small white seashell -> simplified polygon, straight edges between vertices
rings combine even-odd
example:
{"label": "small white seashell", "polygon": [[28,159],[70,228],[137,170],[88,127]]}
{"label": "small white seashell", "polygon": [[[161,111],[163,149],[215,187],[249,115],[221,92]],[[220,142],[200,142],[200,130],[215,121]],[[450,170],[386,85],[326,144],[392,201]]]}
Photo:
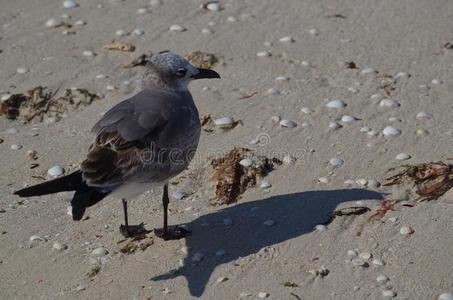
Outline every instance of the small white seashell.
{"label": "small white seashell", "polygon": [[381,183],[378,180],[374,179],[369,179],[367,185],[367,187],[375,189],[380,187]]}
{"label": "small white seashell", "polygon": [[376,259],[373,259],[372,263],[374,264],[372,265],[379,266],[384,266],[385,264],[382,260],[375,258]]}
{"label": "small white seashell", "polygon": [[264,180],[262,180],[260,184],[260,188],[265,189],[270,188],[272,186],[268,181]]}
{"label": "small white seashell", "polygon": [[237,22],[237,19],[235,17],[231,16],[230,15],[227,19],[228,22],[232,23]]}
{"label": "small white seashell", "polygon": [[97,256],[99,257],[104,256],[108,254],[108,251],[103,247],[97,247],[99,248],[95,248],[91,253],[93,256]]}
{"label": "small white seashell", "polygon": [[301,111],[306,114],[310,114],[314,112],[314,110],[308,107],[303,107],[302,106]]}
{"label": "small white seashell", "polygon": [[453,300],[453,292],[447,292],[449,293],[444,293],[439,295],[437,299],[438,300]]}
{"label": "small white seashell", "polygon": [[360,258],[364,260],[369,260],[372,256],[372,254],[367,252],[363,252],[358,255],[359,257]]}
{"label": "small white seashell", "polygon": [[401,227],[400,230],[400,234],[405,235],[409,235],[414,233],[414,231],[411,227],[405,226],[403,227]]}
{"label": "small white seashell", "polygon": [[321,183],[327,184],[329,181],[330,180],[326,177],[321,177],[317,180]]}
{"label": "small white seashell", "polygon": [[281,119],[283,120],[280,120],[279,124],[283,127],[289,128],[293,128],[297,127],[297,123],[294,122],[294,121],[286,119]]}
{"label": "small white seashell", "polygon": [[221,277],[217,279],[216,282],[219,283],[227,281],[229,279],[226,277]]}
{"label": "small white seashell", "polygon": [[337,109],[346,107],[348,105],[342,100],[340,100],[336,99],[338,100],[333,100],[327,103],[326,106],[327,107],[329,108],[333,108]]}
{"label": "small white seashell", "polygon": [[72,208],[73,207],[69,206],[67,208],[67,215],[71,216],[72,218]]}
{"label": "small white seashell", "polygon": [[214,32],[212,30],[207,28],[204,28],[200,31],[204,34],[211,34]]}
{"label": "small white seashell", "polygon": [[258,52],[256,55],[259,57],[269,57],[273,54],[268,50],[263,50],[265,51]]}
{"label": "small white seashell", "polygon": [[382,292],[382,296],[388,298],[392,298],[396,296],[396,293],[394,291],[390,290],[385,290],[383,291]]}
{"label": "small white seashell", "polygon": [[355,258],[351,260],[351,263],[355,266],[361,266],[366,267],[367,265],[367,263],[365,262],[366,261],[360,258]]}
{"label": "small white seashell", "polygon": [[302,66],[310,66],[310,63],[307,61],[303,60],[301,63]]}
{"label": "small white seashell", "polygon": [[290,155],[285,155],[283,158],[283,163],[287,165],[290,165],[295,163],[296,162],[296,158]]}
{"label": "small white seashell", "polygon": [[349,86],[348,91],[349,91],[355,94],[356,93],[358,93],[358,90],[356,88],[350,87]]}
{"label": "small white seashell", "polygon": [[388,127],[385,127],[383,131],[382,131],[385,137],[386,136],[395,136],[401,134],[401,130],[391,126],[386,126]]}
{"label": "small white seashell", "polygon": [[263,225],[267,226],[271,227],[269,226],[273,226],[275,225],[275,221],[271,220],[265,220],[267,221],[263,222]]}
{"label": "small white seashell", "polygon": [[19,74],[24,74],[28,72],[29,70],[26,68],[21,67],[17,68],[16,72]]}
{"label": "small white seashell", "polygon": [[216,251],[215,255],[218,257],[224,256],[226,253],[226,251],[221,249],[217,251]]}
{"label": "small white seashell", "polygon": [[375,74],[378,72],[375,69],[371,68],[366,68],[362,70],[361,73],[362,74],[367,75],[371,74]]}
{"label": "small white seashell", "polygon": [[83,56],[90,57],[96,56],[95,55],[95,53],[94,52],[89,50],[86,50],[82,52]]}
{"label": "small white seashell", "polygon": [[400,161],[409,159],[412,157],[409,154],[405,153],[399,153],[395,158],[396,160],[400,160]]}
{"label": "small white seashell", "polygon": [[143,34],[145,33],[143,29],[142,29],[137,28],[133,30],[132,34],[136,35],[137,36],[145,35]]}
{"label": "small white seashell", "polygon": [[45,24],[45,26],[49,28],[53,28],[58,27],[63,25],[63,22],[55,19],[53,18],[51,19],[49,19]]}
{"label": "small white seashell", "polygon": [[350,180],[346,180],[345,179],[344,184],[349,185],[354,185],[356,183],[355,180],[348,179]]}
{"label": "small white seashell", "polygon": [[272,116],[271,119],[272,122],[276,123],[280,122],[281,118],[278,116]]}
{"label": "small white seashell", "polygon": [[239,163],[240,165],[244,167],[248,167],[252,166],[254,162],[252,162],[254,161],[248,158],[244,158],[246,159],[242,159]]}
{"label": "small white seashell", "polygon": [[230,117],[222,117],[215,120],[214,121],[215,125],[220,127],[222,128],[226,128],[230,127],[234,124],[234,120]]}
{"label": "small white seashell", "polygon": [[423,119],[429,119],[433,118],[433,115],[429,113],[425,112],[419,112],[416,116],[416,118]]}
{"label": "small white seashell", "polygon": [[116,36],[125,36],[129,34],[124,30],[117,30],[115,33]]}
{"label": "small white seashell", "polygon": [[366,179],[362,179],[364,178],[356,180],[356,183],[361,186],[366,186],[368,182],[368,180]]}
{"label": "small white seashell", "polygon": [[186,31],[186,28],[182,27],[181,25],[175,24],[173,26],[172,24],[169,28],[170,31],[174,31],[181,32]]}
{"label": "small white seashell", "polygon": [[10,94],[2,94],[0,100],[1,101],[5,101],[9,99],[9,97],[10,99],[12,95]]}
{"label": "small white seashell", "polygon": [[225,218],[224,220],[223,218],[223,222],[225,226],[231,226],[233,223],[232,219],[228,218]]}
{"label": "small white seashell", "polygon": [[329,124],[329,128],[334,130],[339,129],[343,127],[340,123],[336,122],[330,122]]}
{"label": "small white seashell", "polygon": [[390,117],[388,120],[391,122],[401,122],[402,120],[400,118],[396,117]]}
{"label": "small white seashell", "polygon": [[343,115],[341,119],[342,122],[348,123],[352,123],[358,120],[357,118],[349,115]]}
{"label": "small white seashell", "polygon": [[38,241],[45,242],[46,240],[46,239],[37,235],[34,235],[29,238],[30,242]]}
{"label": "small white seashell", "polygon": [[71,18],[71,16],[67,14],[63,14],[60,16],[62,19],[66,19],[67,20]]}
{"label": "small white seashell", "polygon": [[290,43],[294,42],[294,39],[290,36],[286,36],[279,39],[279,41],[283,43]]}
{"label": "small white seashell", "polygon": [[10,150],[18,150],[22,148],[22,146],[17,144],[12,144],[10,148],[12,149]]}
{"label": "small white seashell", "polygon": [[341,159],[337,158],[333,158],[328,162],[334,167],[339,167],[343,165],[344,163],[345,162]]}
{"label": "small white seashell", "polygon": [[319,33],[317,29],[313,28],[309,30],[309,33],[314,36],[318,35]]}
{"label": "small white seashell", "polygon": [[327,226],[323,225],[324,224],[319,224],[315,226],[315,230],[319,231],[323,231],[327,230]]}
{"label": "small white seashell", "polygon": [[107,91],[112,91],[116,89],[115,86],[111,85],[107,85],[106,88]]}
{"label": "small white seashell", "polygon": [[431,82],[432,84],[437,85],[442,84],[442,81],[438,79],[433,79]]}
{"label": "small white seashell", "polygon": [[64,7],[67,8],[74,8],[79,6],[80,5],[75,2],[75,1],[67,0],[69,1],[64,1],[63,4]]}
{"label": "small white seashell", "polygon": [[260,292],[259,291],[258,296],[260,299],[264,299],[268,297],[269,297],[270,294],[265,292]]}
{"label": "small white seashell", "polygon": [[191,259],[193,260],[191,261],[199,262],[203,260],[204,256],[202,253],[198,252],[194,254]]}
{"label": "small white seashell", "polygon": [[382,99],[383,96],[381,95],[383,94],[377,93],[372,95],[369,97],[373,100]]}
{"label": "small white seashell", "polygon": [[396,101],[395,100],[386,98],[386,99],[381,100],[379,104],[382,107],[391,108],[395,108],[401,106],[399,105],[401,104]]}
{"label": "small white seashell", "polygon": [[221,7],[219,3],[217,2],[212,2],[208,4],[207,3],[206,8],[211,11],[217,12],[221,10]]}
{"label": "small white seashell", "polygon": [[290,78],[285,76],[277,76],[275,79],[275,81],[280,82],[285,81],[289,81]]}
{"label": "small white seashell", "polygon": [[348,250],[347,253],[348,256],[353,257],[357,257],[358,255],[357,251],[353,250]]}
{"label": "small white seashell", "polygon": [[67,245],[63,244],[59,242],[54,242],[52,247],[56,250],[58,251],[62,251],[67,249],[68,248]]}
{"label": "small white seashell", "polygon": [[77,20],[74,24],[77,26],[82,26],[86,24],[86,22],[82,20]]}
{"label": "small white seashell", "polygon": [[173,193],[173,197],[178,200],[181,200],[185,198],[186,196],[187,198],[187,193],[186,193],[183,191],[177,191]]}
{"label": "small white seashell", "polygon": [[379,275],[376,279],[377,282],[382,284],[383,283],[387,282],[390,279],[387,276],[383,275]]}
{"label": "small white seashell", "polygon": [[62,175],[64,173],[64,169],[62,167],[58,166],[55,166],[51,168],[46,172],[50,175],[54,177],[56,177]]}
{"label": "small white seashell", "polygon": [[150,5],[157,6],[157,5],[161,5],[162,4],[162,0],[151,0],[150,3]]}
{"label": "small white seashell", "polygon": [[366,132],[364,133],[371,131],[372,129],[370,127],[366,126],[364,128],[363,126],[360,130],[360,132]]}
{"label": "small white seashell", "polygon": [[409,77],[408,73],[404,72],[399,72],[393,77],[398,78],[407,78]]}
{"label": "small white seashell", "polygon": [[151,12],[148,8],[140,8],[137,10],[137,14],[147,14]]}
{"label": "small white seashell", "polygon": [[98,74],[97,76],[96,74],[96,79],[105,79],[106,77],[106,75],[102,74]]}
{"label": "small white seashell", "polygon": [[399,220],[398,219],[397,217],[389,217],[387,220],[390,222],[395,223]]}

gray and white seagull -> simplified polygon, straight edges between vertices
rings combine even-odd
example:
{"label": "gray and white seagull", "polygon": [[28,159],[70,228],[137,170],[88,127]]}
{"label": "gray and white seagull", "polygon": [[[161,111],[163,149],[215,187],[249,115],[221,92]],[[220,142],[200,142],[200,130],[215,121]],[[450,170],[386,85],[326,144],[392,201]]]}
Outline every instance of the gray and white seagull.
{"label": "gray and white seagull", "polygon": [[178,239],[191,233],[180,226],[169,227],[167,223],[168,197],[168,180],[186,169],[193,157],[199,141],[201,129],[198,112],[187,86],[193,79],[212,78],[220,78],[219,74],[212,70],[196,68],[185,59],[177,54],[167,52],[154,55],[148,63],[143,78],[143,90],[132,97],[119,103],[109,110],[95,125],[92,130],[96,135],[94,143],[90,147],[86,158],[80,165],[80,169],[66,176],[16,191],[15,194],[24,197],[38,196],[66,191],[76,191],[71,201],[73,220],[81,220],[87,208],[97,203],[107,196],[112,195],[122,199],[125,220],[125,224],[120,226],[120,231],[124,236],[129,237],[146,232],[142,224],[133,226],[128,224],[127,207],[127,200],[137,196],[157,186],[164,186],[162,199],[164,212],[163,229],[155,229],[155,234],[165,239]]}

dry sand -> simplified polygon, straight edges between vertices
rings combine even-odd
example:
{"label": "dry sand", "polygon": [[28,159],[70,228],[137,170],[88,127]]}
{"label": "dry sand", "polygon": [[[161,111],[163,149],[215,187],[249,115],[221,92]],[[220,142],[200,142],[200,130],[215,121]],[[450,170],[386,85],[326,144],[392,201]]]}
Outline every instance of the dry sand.
{"label": "dry sand", "polygon": [[[400,188],[371,188],[344,185],[344,180],[364,178],[384,181],[387,169],[402,164],[393,158],[402,151],[411,155],[410,164],[448,159],[453,145],[453,51],[443,48],[444,43],[453,42],[453,3],[447,0],[291,1],[221,1],[223,11],[210,13],[199,8],[203,1],[163,0],[162,5],[150,6],[148,1],[98,1],[78,0],[79,8],[65,9],[60,0],[4,1],[0,4],[0,94],[24,92],[40,84],[50,89],[78,87],[105,94],[103,99],[70,113],[58,122],[30,124],[0,118],[1,157],[0,240],[0,299],[192,299],[220,299],[257,298],[262,291],[271,299],[381,299],[383,290],[394,290],[397,299],[436,299],[440,293],[453,292],[452,192],[436,201],[417,203]],[[43,180],[31,176],[45,176],[49,167],[60,165],[68,172],[77,167],[92,140],[89,130],[104,111],[139,90],[136,80],[143,68],[123,69],[124,65],[143,52],[169,50],[186,55],[197,49],[222,55],[226,65],[214,67],[224,79],[192,83],[191,90],[200,111],[215,117],[230,116],[243,123],[232,130],[203,133],[197,159],[170,189],[191,192],[189,197],[171,202],[171,223],[188,223],[194,234],[185,240],[165,242],[158,240],[143,252],[126,255],[119,252],[117,227],[123,221],[120,200],[108,198],[88,211],[89,219],[74,223],[66,212],[70,193],[20,200],[11,194],[14,190]],[[253,148],[267,155],[289,153],[299,158],[294,165],[282,166],[269,174],[270,189],[251,188],[245,193],[237,204],[215,208],[208,204],[214,189],[209,177],[209,158],[213,153],[230,150],[234,145]],[[316,225],[328,221],[331,213],[339,207],[363,205],[375,210],[382,198],[401,200],[382,220],[365,225],[359,237],[357,232],[371,214],[335,218],[324,231],[313,230]],[[133,223],[144,221],[149,229],[160,226],[162,217],[159,190],[141,196],[130,203],[130,218]],[[382,109],[373,94],[383,93],[380,81],[392,79],[400,71],[411,75],[397,78],[390,96],[401,103],[400,108]],[[346,251],[354,249],[359,253],[367,252],[384,262],[385,266],[354,266]],[[101,245],[108,250],[97,275],[88,279],[91,251]],[[115,39],[134,44],[137,48],[133,54],[100,50],[103,45]],[[86,21],[84,26],[48,28],[44,25],[49,18],[61,20],[62,13],[71,16],[64,22]],[[354,116],[361,119],[336,130],[329,129],[329,124],[344,115]],[[299,124],[295,129],[283,128],[272,122],[271,116],[287,117]],[[327,99],[343,99],[349,106],[339,110],[325,108]],[[39,166],[31,170],[27,150],[37,150]],[[387,126],[395,126],[403,132],[397,136],[382,136],[381,131]],[[265,145],[250,145],[249,141],[262,134],[271,138]],[[132,31],[142,27],[144,35],[115,36],[117,30]],[[344,165],[334,170],[328,163],[334,156],[343,159]],[[366,125],[380,134],[371,138],[359,130]],[[399,229],[409,225],[416,231],[410,236],[401,235]],[[188,29],[183,32],[170,32],[167,28],[177,23]],[[434,117],[427,120],[415,118],[420,111],[430,112]],[[69,246],[65,251],[57,251],[51,246],[57,241]],[[28,242],[32,235],[46,236],[47,242]],[[256,52],[272,50],[272,57],[257,57]],[[375,279],[380,275],[388,276],[389,282],[379,284]],[[281,43],[278,39],[292,35],[294,43]],[[416,136],[417,128],[429,130],[428,136]],[[137,15],[137,9],[149,6],[150,13]],[[347,69],[344,64],[353,60],[359,69]],[[360,74],[367,67],[377,70],[378,74]],[[269,88],[279,89],[280,95],[267,95]],[[290,81],[276,82],[276,76],[288,76]],[[96,52],[94,57],[82,56],[87,49]],[[18,67],[28,68],[27,74],[16,74]],[[308,115],[300,111],[303,106],[315,111]],[[198,263],[192,259],[197,252],[204,256]],[[319,177],[328,177],[328,184],[318,183]],[[202,28],[211,28],[212,34],[201,34]],[[411,208],[403,206],[401,201],[417,204]],[[20,150],[10,150],[12,144],[22,145]],[[7,133],[8,128],[17,128],[18,134]],[[106,92],[106,85],[114,85],[117,89]],[[276,221],[273,226],[262,225],[267,220]],[[215,255],[221,249],[227,252],[221,258]],[[239,99],[254,92],[259,94],[247,99]],[[233,222],[229,227],[224,225],[225,217]],[[106,79],[96,79],[97,74],[106,74]],[[284,282],[296,283],[291,287],[283,286]],[[62,35],[65,29],[76,34]],[[173,272],[183,262],[185,267]],[[401,121],[388,121],[395,116]]]}

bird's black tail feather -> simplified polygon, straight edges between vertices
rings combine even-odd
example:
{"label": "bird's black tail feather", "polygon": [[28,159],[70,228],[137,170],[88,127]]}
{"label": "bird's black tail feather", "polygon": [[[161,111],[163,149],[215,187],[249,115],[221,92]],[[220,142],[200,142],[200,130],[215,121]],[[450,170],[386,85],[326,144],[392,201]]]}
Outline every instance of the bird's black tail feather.
{"label": "bird's black tail feather", "polygon": [[37,196],[55,193],[66,191],[70,191],[77,190],[87,185],[85,185],[82,179],[82,175],[80,171],[76,171],[68,175],[61,177],[39,184],[28,187],[14,192],[14,194],[23,197],[28,197]]}
{"label": "bird's black tail feather", "polygon": [[83,179],[80,171],[75,172],[70,174],[56,179],[15,191],[14,194],[23,197],[28,197],[45,195],[50,194],[67,191],[76,191],[71,202],[73,220],[81,220],[85,212],[87,207],[91,206],[97,203],[107,196],[108,192],[103,192],[96,189],[96,188],[87,186]]}

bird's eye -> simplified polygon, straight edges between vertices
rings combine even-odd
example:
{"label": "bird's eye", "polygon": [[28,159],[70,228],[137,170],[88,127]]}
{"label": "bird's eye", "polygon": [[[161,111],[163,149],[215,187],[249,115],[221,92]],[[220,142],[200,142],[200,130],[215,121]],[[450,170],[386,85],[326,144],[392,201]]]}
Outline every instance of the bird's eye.
{"label": "bird's eye", "polygon": [[186,74],[187,70],[184,68],[180,68],[176,71],[176,75],[179,77],[184,77]]}

